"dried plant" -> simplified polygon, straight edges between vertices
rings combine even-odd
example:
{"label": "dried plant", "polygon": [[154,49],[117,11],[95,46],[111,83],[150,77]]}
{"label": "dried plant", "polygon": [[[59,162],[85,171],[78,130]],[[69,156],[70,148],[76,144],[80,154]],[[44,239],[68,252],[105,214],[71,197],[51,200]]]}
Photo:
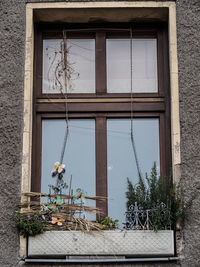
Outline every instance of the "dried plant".
{"label": "dried plant", "polygon": [[[60,42],[60,44],[58,48],[54,47],[53,49],[52,47],[46,48],[46,55],[48,59],[49,63],[49,68],[47,74],[47,75],[49,90],[52,89],[64,94],[73,90],[73,81],[79,78],[79,74],[75,69],[75,67],[74,67],[76,63],[71,61],[70,58],[71,51],[71,46],[67,46],[67,42],[65,37]],[[49,51],[53,52],[53,57],[51,57]]]}
{"label": "dried plant", "polygon": [[[22,195],[32,198],[30,200],[22,201],[19,205],[20,210],[15,213],[15,220],[20,233],[22,235],[26,236],[31,235],[35,235],[43,232],[47,230],[78,230],[90,232],[90,231],[97,230],[99,231],[103,229],[103,227],[101,223],[90,221],[81,217],[82,212],[88,212],[97,214],[101,214],[101,212],[98,208],[94,207],[86,206],[83,202],[79,203],[74,203],[73,200],[74,196],[70,195],[60,195],[52,194],[54,195],[40,193],[36,192],[27,192]],[[86,199],[103,201],[107,198],[104,197],[92,196],[85,196]],[[51,203],[44,203],[41,199],[42,197],[51,199]],[[67,202],[71,199],[71,203]]]}

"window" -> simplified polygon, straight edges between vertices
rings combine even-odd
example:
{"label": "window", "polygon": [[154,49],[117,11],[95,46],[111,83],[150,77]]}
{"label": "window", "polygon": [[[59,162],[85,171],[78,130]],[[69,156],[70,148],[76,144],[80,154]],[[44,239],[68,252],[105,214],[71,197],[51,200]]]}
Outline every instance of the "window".
{"label": "window", "polygon": [[[108,200],[104,202],[98,202],[95,204],[103,210],[104,216],[108,214],[112,218],[118,218],[122,224],[125,207],[126,177],[132,179],[133,183],[137,183],[137,170],[130,135],[130,127],[132,119],[136,148],[139,162],[143,175],[150,170],[155,160],[163,176],[169,174],[171,164],[170,151],[170,125],[167,40],[167,26],[160,24],[136,25],[123,24],[83,25],[36,25],[35,51],[34,100],[34,113],[32,190],[47,192],[51,177],[51,172],[54,162],[59,160],[64,132],[67,102],[69,122],[69,136],[64,161],[66,168],[65,178],[68,183],[71,173],[73,177],[73,188],[82,187],[90,194],[95,195],[108,196]],[[63,29],[69,29],[64,31],[69,65],[65,98],[58,88],[64,88],[64,81],[58,65],[62,60],[62,47]]]}

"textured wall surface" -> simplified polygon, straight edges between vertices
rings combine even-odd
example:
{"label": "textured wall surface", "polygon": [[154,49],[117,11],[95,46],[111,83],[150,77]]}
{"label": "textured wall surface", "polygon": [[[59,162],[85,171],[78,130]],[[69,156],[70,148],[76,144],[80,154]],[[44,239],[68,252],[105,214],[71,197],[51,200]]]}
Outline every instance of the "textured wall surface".
{"label": "textured wall surface", "polygon": [[[74,267],[82,267],[86,266],[93,267],[111,267],[115,266],[120,267],[132,267],[130,266],[139,267],[169,267],[167,266],[174,267],[179,267],[180,265],[170,263],[154,263],[142,264],[136,263],[122,264],[100,264],[102,265],[96,264],[71,264],[63,265],[57,264],[53,263],[55,264],[24,264],[18,266],[23,267],[51,267],[55,266],[59,267],[63,266]],[[198,267],[197,265],[196,267]]]}
{"label": "textured wall surface", "polygon": [[[25,0],[26,3],[32,3],[47,2],[98,2],[97,0],[56,0],[58,1],[52,0]],[[140,0],[133,0],[135,1],[131,0],[102,0],[104,1],[99,1],[99,2],[114,1],[120,1],[133,2],[137,2],[142,1]],[[142,0],[144,2],[154,1],[155,2],[166,2],[170,0]],[[174,2],[177,0],[172,0],[170,1]]]}
{"label": "textured wall surface", "polygon": [[23,100],[23,90],[24,68],[24,52],[25,30],[25,5],[24,0],[8,0],[10,1],[0,0],[0,60],[1,64],[0,71],[0,212],[1,216],[0,225],[0,267],[16,266],[18,261],[19,241],[17,232],[12,218],[14,209],[19,201],[20,193],[21,165],[22,136]]}
{"label": "textured wall surface", "polygon": [[[23,90],[25,23],[25,2],[55,2],[52,0],[46,1],[28,0],[0,0],[0,60],[1,64],[0,71],[0,177],[0,211],[1,215],[0,228],[0,266],[4,267],[19,266],[19,240],[17,232],[12,219],[13,212],[20,197],[21,155],[22,146]],[[182,188],[184,198],[189,199],[192,194],[200,191],[200,103],[200,14],[200,0],[177,0],[177,19],[178,41],[179,73],[180,101],[181,135],[181,151],[182,163],[181,168],[183,185]],[[181,266],[187,267],[188,266],[196,267],[200,266],[200,221],[199,223],[200,213],[199,209],[200,203],[200,197],[198,196],[194,203],[189,220],[185,224],[183,232],[184,242],[184,254],[185,258],[181,262]],[[147,264],[142,266],[179,266],[179,264]],[[45,266],[43,265],[26,265],[29,266]],[[133,266],[141,266],[138,263]],[[75,266],[86,266],[84,264]],[[20,261],[20,266],[24,263]],[[56,266],[52,264],[47,266]]]}
{"label": "textured wall surface", "polygon": [[199,229],[200,225],[200,174],[200,98],[200,0],[177,0],[177,18],[178,40],[179,77],[180,107],[181,133],[181,154],[182,162],[181,169],[183,182],[182,184],[183,194],[185,199],[189,199],[194,192],[198,192],[197,198],[194,203],[190,217],[184,228],[184,253],[185,259],[183,263],[183,267],[190,266],[200,266],[200,233]]}

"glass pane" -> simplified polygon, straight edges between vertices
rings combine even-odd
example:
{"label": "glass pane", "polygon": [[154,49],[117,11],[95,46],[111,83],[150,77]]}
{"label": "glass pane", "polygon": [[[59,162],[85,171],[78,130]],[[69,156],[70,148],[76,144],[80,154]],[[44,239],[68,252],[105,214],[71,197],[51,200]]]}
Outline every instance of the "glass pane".
{"label": "glass pane", "polygon": [[[96,187],[95,178],[95,121],[86,119],[81,120],[77,119],[78,120],[69,120],[69,135],[68,139],[64,158],[63,162],[66,166],[66,170],[64,177],[65,182],[69,185],[70,177],[72,174],[72,186],[74,194],[76,193],[76,189],[80,188],[87,192],[87,195],[95,196]],[[64,138],[65,126],[66,125],[65,120],[61,119],[52,119],[50,120],[46,119],[42,121],[42,169],[41,192],[48,193],[48,185],[51,184],[55,185],[56,179],[51,177],[51,171],[53,167],[55,162],[59,161]],[[87,200],[84,205],[95,206],[95,201]],[[93,220],[96,216],[86,214],[86,217]],[[67,193],[69,192],[67,188]]]}
{"label": "glass pane", "polygon": [[[153,93],[158,92],[157,67],[157,39],[133,39],[132,42],[133,83],[133,87],[132,89],[134,93]],[[131,86],[130,49],[130,39],[107,39],[106,43],[107,45],[107,93],[131,93]]]}
{"label": "glass pane", "polygon": [[[67,52],[66,54],[68,66],[67,67],[67,78],[66,83],[67,93],[95,93],[95,40],[91,39],[67,39]],[[49,40],[43,40],[43,86],[42,93],[60,93],[61,89],[65,93],[64,73],[63,71],[64,67],[63,58],[64,58],[63,45],[63,40],[59,39]]]}
{"label": "glass pane", "polygon": [[[108,161],[107,165],[108,181],[108,213],[111,218],[119,220],[121,226],[125,220],[126,202],[127,202],[125,193],[127,192],[127,176],[135,186],[138,181],[138,175],[133,151],[131,143],[130,132],[130,119],[107,119],[107,153]],[[159,170],[160,163],[159,158],[159,119],[134,119],[133,121],[134,137],[138,159],[143,178],[146,172],[149,174],[155,161]]]}

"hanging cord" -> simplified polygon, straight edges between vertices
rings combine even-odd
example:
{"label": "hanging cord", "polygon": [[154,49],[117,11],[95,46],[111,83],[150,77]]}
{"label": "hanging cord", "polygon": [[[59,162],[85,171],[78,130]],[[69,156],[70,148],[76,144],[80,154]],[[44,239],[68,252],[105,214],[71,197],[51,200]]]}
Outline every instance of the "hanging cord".
{"label": "hanging cord", "polygon": [[[64,94],[62,90],[61,91],[65,99],[67,100],[67,87],[68,71],[67,54],[67,48],[66,35],[66,31],[63,30],[63,41],[61,44],[62,57],[63,61],[64,79]],[[61,152],[60,160],[60,164],[62,164],[66,147],[68,137],[69,133],[68,113],[68,104],[66,100],[65,104],[65,117],[66,127],[65,132],[62,149]]]}
{"label": "hanging cord", "polygon": [[139,177],[142,178],[142,176],[141,172],[138,158],[136,148],[134,137],[133,126],[133,62],[132,45],[133,36],[132,27],[130,27],[130,63],[131,79],[131,142],[133,150],[136,163],[136,165]]}

